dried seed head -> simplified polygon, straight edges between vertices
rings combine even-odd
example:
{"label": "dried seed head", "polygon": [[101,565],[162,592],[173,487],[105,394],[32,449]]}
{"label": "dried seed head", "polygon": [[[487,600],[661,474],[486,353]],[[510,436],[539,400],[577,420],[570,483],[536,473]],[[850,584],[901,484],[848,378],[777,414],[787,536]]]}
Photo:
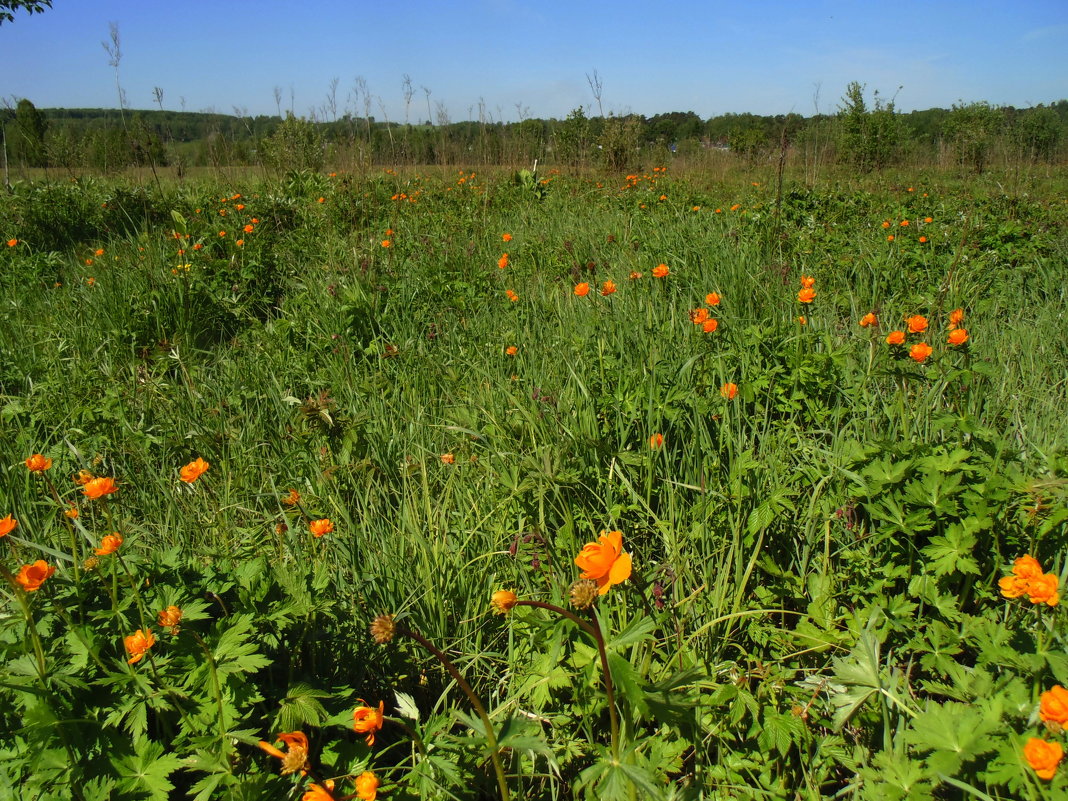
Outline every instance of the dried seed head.
{"label": "dried seed head", "polygon": [[598,596],[598,586],[595,581],[588,579],[582,579],[573,583],[570,588],[570,601],[572,605],[578,609],[583,610],[590,608],[596,600]]}
{"label": "dried seed head", "polygon": [[376,617],[370,625],[370,632],[376,643],[383,645],[391,641],[394,636],[396,627],[393,616],[389,614],[383,614]]}

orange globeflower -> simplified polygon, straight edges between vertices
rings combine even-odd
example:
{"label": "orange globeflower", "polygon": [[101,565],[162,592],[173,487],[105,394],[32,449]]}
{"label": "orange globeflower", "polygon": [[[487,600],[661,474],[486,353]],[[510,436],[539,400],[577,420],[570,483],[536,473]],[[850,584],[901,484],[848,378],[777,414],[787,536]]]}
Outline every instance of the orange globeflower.
{"label": "orange globeflower", "polygon": [[875,314],[871,312],[869,312],[860,319],[858,323],[860,327],[864,327],[864,328],[877,325],[877,318]]}
{"label": "orange globeflower", "polygon": [[13,518],[11,514],[9,514],[0,520],[0,537],[6,536],[18,526],[18,521]]}
{"label": "orange globeflower", "polygon": [[715,292],[707,294],[705,300],[707,305],[711,306],[715,306],[720,304],[721,300],[721,296]]}
{"label": "orange globeflower", "polygon": [[954,346],[959,346],[964,344],[969,338],[966,329],[962,328],[954,328],[948,336],[947,344]]}
{"label": "orange globeflower", "polygon": [[929,216],[924,218],[924,222],[928,224],[933,222],[933,218]]}
{"label": "orange globeflower", "polygon": [[887,220],[884,220],[881,226],[883,229],[887,229],[891,227],[891,223]]}
{"label": "orange globeflower", "polygon": [[309,783],[308,788],[301,797],[301,801],[336,801],[336,797],[333,792],[336,783],[329,779],[324,781],[322,785],[314,783]]}
{"label": "orange globeflower", "polygon": [[505,351],[506,355],[511,356],[516,355],[517,351],[517,346],[508,346]]}
{"label": "orange globeflower", "polygon": [[512,289],[506,290],[506,295],[510,301],[514,303],[518,301],[519,297]]}
{"label": "orange globeflower", "polygon": [[664,442],[664,436],[660,433],[655,433],[649,437],[649,444],[650,448],[654,449],[658,449],[662,447]]}
{"label": "orange globeflower", "polygon": [[892,242],[895,240],[895,236],[892,234],[887,236],[887,240],[888,242]]}
{"label": "orange globeflower", "polygon": [[804,288],[798,291],[797,299],[801,303],[812,303],[816,296],[815,290],[810,288]]}
{"label": "orange globeflower", "polygon": [[927,242],[928,241],[926,236],[921,235],[918,241],[922,244]]}
{"label": "orange globeflower", "polygon": [[506,242],[506,243],[511,241],[512,239],[512,235],[508,233],[504,233],[503,235],[502,233],[502,241]]}
{"label": "orange globeflower", "polygon": [[910,224],[909,220],[905,219],[900,222],[900,227],[908,227]]}
{"label": "orange globeflower", "polygon": [[382,240],[380,244],[382,248],[390,248],[392,244],[391,240],[387,239],[386,240]]}
{"label": "orange globeflower", "polygon": [[611,280],[607,280],[603,282],[601,289],[601,296],[607,296],[616,292],[617,288],[616,284]]}
{"label": "orange globeflower", "polygon": [[810,289],[814,287],[815,280],[814,276],[802,275],[800,279],[800,283],[803,289]]}
{"label": "orange globeflower", "polygon": [[276,738],[284,743],[288,750],[284,752],[266,741],[259,741],[258,746],[272,756],[280,759],[282,763],[281,772],[284,776],[299,771],[304,775],[309,768],[308,755],[309,746],[307,736],[302,732],[297,731],[288,733],[279,733]]}
{"label": "orange globeflower", "polygon": [[252,233],[255,227],[251,224],[247,224],[243,227],[243,231],[246,233]]}
{"label": "orange globeflower", "polygon": [[181,482],[189,483],[193,483],[210,468],[210,464],[199,456],[196,460],[187,464],[181,468],[180,473]]}
{"label": "orange globeflower", "polygon": [[357,797],[360,801],[376,801],[377,795],[377,790],[380,782],[373,772],[366,771],[357,776],[354,782]]}
{"label": "orange globeflower", "polygon": [[1048,742],[1039,738],[1031,737],[1024,747],[1023,752],[1029,766],[1035,770],[1037,776],[1046,780],[1052,779],[1056,772],[1057,768],[1063,757],[1063,747],[1057,742]]}
{"label": "orange globeflower", "polygon": [[290,489],[288,495],[281,499],[282,504],[290,507],[295,506],[299,503],[301,496],[299,492],[295,489]]}
{"label": "orange globeflower", "polygon": [[1045,604],[1052,607],[1059,603],[1059,595],[1058,591],[1059,581],[1056,574],[1048,573],[1039,576],[1030,580],[1027,590],[1029,599],[1032,604]]}
{"label": "orange globeflower", "polygon": [[319,538],[334,531],[334,523],[328,518],[314,520],[309,522],[309,530],[315,537]]}
{"label": "orange globeflower", "polygon": [[1042,569],[1039,562],[1030,555],[1025,555],[1015,559],[1012,571],[1012,575],[1003,577],[999,581],[999,587],[1003,597],[1011,599],[1019,597],[1027,593],[1032,580],[1042,576]]}
{"label": "orange globeflower", "polygon": [[615,530],[601,533],[597,542],[585,544],[574,560],[575,564],[582,570],[581,578],[596,580],[598,587],[598,594],[603,595],[613,586],[628,579],[632,571],[632,559],[630,554],[622,551],[622,531]]}
{"label": "orange globeflower", "polygon": [[33,455],[25,460],[25,464],[30,472],[41,473],[51,468],[53,461],[51,458],[47,458],[38,453]]}
{"label": "orange globeflower", "polygon": [[583,283],[576,284],[573,291],[575,295],[579,297],[583,297],[587,296],[590,290],[590,285],[586,282],[581,282]]}
{"label": "orange globeflower", "polygon": [[707,333],[711,333],[716,331],[718,327],[718,320],[713,318],[705,321],[702,326],[703,332]]}
{"label": "orange globeflower", "polygon": [[7,240],[7,246],[12,248],[16,246],[18,244],[18,240],[14,238]]}
{"label": "orange globeflower", "polygon": [[669,275],[670,271],[669,267],[665,264],[661,263],[655,267],[652,271],[652,275],[657,278],[663,278]]}
{"label": "orange globeflower", "polygon": [[100,256],[104,255],[105,252],[103,248],[95,250],[95,255],[99,257]]}
{"label": "orange globeflower", "polygon": [[498,261],[498,265],[499,269],[505,269],[509,264],[509,253],[505,253],[501,255]]}
{"label": "orange globeflower", "polygon": [[182,618],[183,614],[182,610],[177,606],[171,605],[158,613],[158,624],[164,628],[170,629],[172,634],[177,633],[176,630]]}
{"label": "orange globeflower", "polygon": [[739,209],[740,208],[740,204],[733,204],[730,208],[731,211],[735,211]]}
{"label": "orange globeflower", "polygon": [[919,363],[923,362],[932,354],[932,348],[927,344],[922,341],[911,346],[909,353],[910,358]]}
{"label": "orange globeflower", "polygon": [[722,385],[720,391],[721,395],[728,400],[732,400],[736,397],[738,390],[737,384],[729,382]]}
{"label": "orange globeflower", "polygon": [[923,315],[914,315],[907,318],[906,322],[908,331],[910,333],[922,333],[928,328],[928,321]]}
{"label": "orange globeflower", "polygon": [[124,638],[124,644],[126,651],[131,655],[128,660],[128,664],[134,664],[140,661],[156,641],[153,633],[149,630],[137,629],[135,633]]}
{"label": "orange globeflower", "polygon": [[112,477],[97,477],[89,479],[84,485],[83,490],[84,495],[91,499],[97,499],[118,491],[118,486]]}
{"label": "orange globeflower", "polygon": [[97,556],[109,555],[115,552],[123,543],[123,537],[118,532],[102,537],[101,546],[94,551]]}
{"label": "orange globeflower", "polygon": [[957,308],[950,312],[949,319],[950,327],[953,328],[959,327],[965,316],[962,308]]}
{"label": "orange globeflower", "polygon": [[497,614],[505,614],[511,610],[515,606],[518,601],[518,597],[513,591],[507,590],[498,590],[493,593],[491,599],[491,604]]}
{"label": "orange globeflower", "polygon": [[38,560],[31,565],[23,565],[15,577],[16,582],[27,592],[33,592],[39,589],[46,580],[54,574],[56,567],[48,565],[44,560]]}
{"label": "orange globeflower", "polygon": [[1054,685],[1051,689],[1041,694],[1039,713],[1040,719],[1044,722],[1056,723],[1062,727],[1068,726],[1068,689],[1060,685]]}
{"label": "orange globeflower", "polygon": [[444,453],[440,455],[440,460],[443,464],[450,465],[455,464],[455,455],[451,453]]}
{"label": "orange globeflower", "polygon": [[221,238],[226,236],[227,234],[226,230],[222,230],[218,232],[218,236]]}
{"label": "orange globeflower", "polygon": [[708,309],[701,307],[690,311],[689,316],[692,322],[696,325],[700,325],[710,318],[710,313]]}
{"label": "orange globeflower", "polygon": [[905,332],[896,329],[888,334],[885,341],[889,345],[902,345],[905,341]]}
{"label": "orange globeflower", "polygon": [[355,708],[353,712],[353,727],[355,732],[366,735],[365,741],[368,746],[373,746],[375,739],[375,733],[382,729],[384,721],[384,702],[380,701],[377,709],[364,705],[363,699],[358,699],[361,705]]}
{"label": "orange globeflower", "polygon": [[642,273],[637,271],[631,271],[629,275],[629,280],[636,280],[642,278]]}

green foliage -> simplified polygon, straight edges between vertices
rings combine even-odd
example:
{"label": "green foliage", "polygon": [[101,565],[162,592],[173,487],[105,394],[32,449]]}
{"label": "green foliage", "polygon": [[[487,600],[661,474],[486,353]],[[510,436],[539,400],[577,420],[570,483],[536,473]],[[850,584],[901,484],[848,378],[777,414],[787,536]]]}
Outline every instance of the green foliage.
{"label": "green foliage", "polygon": [[943,135],[951,147],[958,163],[972,169],[977,174],[982,174],[987,165],[991,149],[1003,123],[1002,113],[985,101],[966,104],[962,103],[955,104],[943,125]]}
{"label": "green foliage", "polygon": [[844,160],[863,172],[885,168],[896,161],[902,136],[902,127],[893,100],[884,102],[876,89],[872,108],[868,108],[864,95],[865,86],[853,81],[847,87],[838,112],[838,122],[840,130],[839,146]]}

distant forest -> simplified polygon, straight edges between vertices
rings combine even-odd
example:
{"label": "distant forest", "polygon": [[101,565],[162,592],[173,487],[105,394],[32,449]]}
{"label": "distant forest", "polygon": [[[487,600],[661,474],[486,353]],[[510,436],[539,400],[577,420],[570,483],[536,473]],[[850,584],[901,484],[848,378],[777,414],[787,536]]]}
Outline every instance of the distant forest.
{"label": "distant forest", "polygon": [[724,152],[752,163],[786,158],[849,165],[866,172],[896,165],[932,164],[980,172],[994,165],[1063,163],[1068,145],[1068,99],[1024,109],[994,106],[981,102],[903,113],[877,95],[869,99],[862,84],[850,83],[833,114],[799,115],[726,114],[704,119],[691,111],[653,115],[592,116],[587,108],[576,108],[564,119],[529,119],[506,123],[480,113],[480,120],[453,123],[445,119],[412,124],[346,115],[331,119],[128,109],[39,109],[27,98],[1,110],[5,179],[26,176],[28,168],[110,173],[134,166],[171,167],[181,175],[186,168],[250,165],[272,170],[340,168],[379,165],[529,166],[535,161],[548,166],[600,166],[621,172],[675,159],[700,160]]}

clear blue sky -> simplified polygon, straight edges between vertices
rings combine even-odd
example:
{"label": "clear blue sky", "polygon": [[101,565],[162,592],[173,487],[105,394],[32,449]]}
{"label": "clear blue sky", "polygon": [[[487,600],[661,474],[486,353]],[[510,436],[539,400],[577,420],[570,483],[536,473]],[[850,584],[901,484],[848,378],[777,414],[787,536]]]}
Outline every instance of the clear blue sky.
{"label": "clear blue sky", "polygon": [[38,16],[18,13],[14,22],[0,25],[0,95],[8,101],[26,96],[38,107],[117,107],[115,76],[101,43],[109,39],[109,22],[117,22],[123,51],[118,74],[129,108],[154,108],[153,86],[162,88],[164,108],[276,114],[275,87],[282,91],[281,109],[322,116],[332,78],[337,78],[336,110],[364,114],[364,95],[351,96],[357,76],[365,78],[373,116],[404,121],[403,75],[410,75],[414,92],[409,111],[412,122],[427,119],[427,92],[434,117],[440,102],[452,121],[478,118],[480,99],[491,119],[516,120],[519,106],[528,117],[563,117],[577,105],[596,106],[586,76],[596,70],[603,82],[604,113],[694,111],[703,118],[728,112],[812,114],[816,108],[833,112],[848,82],[857,80],[887,96],[897,95],[898,108],[904,111],[978,100],[1021,107],[1068,98],[1068,0],[962,0],[681,0],[677,2],[518,0],[414,0],[410,2],[230,0],[54,0],[54,8]]}

